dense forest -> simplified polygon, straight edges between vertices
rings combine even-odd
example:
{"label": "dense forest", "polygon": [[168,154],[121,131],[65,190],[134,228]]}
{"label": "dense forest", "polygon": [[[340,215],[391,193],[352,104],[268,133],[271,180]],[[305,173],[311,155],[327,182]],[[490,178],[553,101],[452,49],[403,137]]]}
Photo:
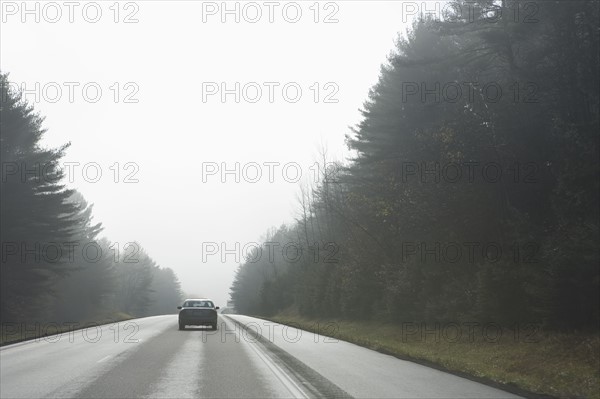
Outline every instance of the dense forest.
{"label": "dense forest", "polygon": [[21,93],[11,89],[7,74],[0,74],[1,101],[0,106],[0,145],[2,168],[2,179],[0,184],[2,259],[0,266],[0,322],[31,322],[74,323],[95,321],[124,314],[137,317],[174,312],[180,303],[182,294],[177,276],[171,269],[161,267],[135,242],[124,244],[112,243],[99,235],[102,231],[102,225],[93,221],[92,208],[78,191],[67,188],[65,180],[65,171],[60,162],[69,144],[56,149],[42,148],[41,141],[44,134],[43,119],[23,98]]}
{"label": "dense forest", "polygon": [[230,292],[238,312],[268,316],[290,308],[311,318],[336,318],[387,321],[481,321],[501,323],[536,322],[549,329],[597,329],[599,321],[599,87],[599,3],[595,1],[484,1],[457,1],[441,19],[428,15],[414,22],[408,34],[401,35],[361,111],[363,120],[347,135],[347,144],[354,156],[342,162],[331,162],[324,151],[320,183],[301,189],[296,221],[268,233],[264,245],[278,246],[272,258],[254,251],[239,268]]}

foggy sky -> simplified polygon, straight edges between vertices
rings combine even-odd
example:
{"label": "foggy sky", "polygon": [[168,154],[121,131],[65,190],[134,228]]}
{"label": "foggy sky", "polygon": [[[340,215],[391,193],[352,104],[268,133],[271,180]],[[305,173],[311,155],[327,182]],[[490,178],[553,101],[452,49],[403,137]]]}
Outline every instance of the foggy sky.
{"label": "foggy sky", "polygon": [[[118,15],[111,2],[76,2],[70,23],[67,7],[58,1],[61,17],[45,3],[27,2],[33,13],[23,15],[20,2],[2,2],[0,69],[11,74],[9,80],[36,92],[25,95],[46,118],[44,144],[53,147],[72,142],[63,161],[72,163],[70,186],[79,190],[94,207],[95,221],[104,223],[103,236],[123,246],[135,240],[162,266],[173,268],[185,292],[210,297],[223,307],[237,264],[232,253],[223,262],[219,253],[202,261],[202,243],[225,243],[227,250],[260,240],[268,228],[292,221],[297,215],[296,165],[300,165],[301,181],[315,180],[315,163],[319,158],[319,148],[325,144],[332,160],[340,160],[348,155],[343,136],[361,119],[358,110],[367,99],[369,88],[377,82],[378,74],[400,31],[405,30],[401,2],[352,1],[321,3],[317,22],[313,2],[297,2],[286,7],[290,21],[298,5],[303,14],[296,24],[285,20],[282,9],[292,2],[277,2],[269,23],[268,7],[257,1],[263,17],[253,24],[257,9],[238,2],[240,22],[235,22],[235,14],[225,15],[226,23],[221,22],[221,2],[161,1],[121,2]],[[220,93],[208,95],[223,82],[231,91],[239,81],[240,102],[236,103],[233,91],[221,101]],[[221,176],[222,165],[231,170],[239,163],[239,183],[234,172]],[[102,13],[97,23],[91,22],[98,7]],[[297,87],[303,91],[297,102],[293,102]],[[262,89],[262,97],[256,101],[257,87]],[[103,173],[94,183],[97,168]],[[339,22],[324,23],[325,17]],[[233,10],[236,2],[226,2]],[[100,98],[94,93],[100,87]]]}

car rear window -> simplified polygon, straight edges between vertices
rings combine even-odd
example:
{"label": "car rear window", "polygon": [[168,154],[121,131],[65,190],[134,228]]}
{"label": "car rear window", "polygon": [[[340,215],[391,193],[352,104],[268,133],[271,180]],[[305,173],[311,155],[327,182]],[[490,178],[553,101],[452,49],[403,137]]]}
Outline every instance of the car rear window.
{"label": "car rear window", "polygon": [[213,302],[211,301],[186,301],[183,306],[184,307],[210,307],[210,308],[214,307]]}

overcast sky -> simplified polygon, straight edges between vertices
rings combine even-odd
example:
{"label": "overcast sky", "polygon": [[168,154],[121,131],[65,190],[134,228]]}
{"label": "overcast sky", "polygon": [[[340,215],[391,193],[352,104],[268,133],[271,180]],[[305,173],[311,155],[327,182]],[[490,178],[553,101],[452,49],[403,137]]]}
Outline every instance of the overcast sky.
{"label": "overcast sky", "polygon": [[[46,145],[54,147],[71,142],[63,162],[72,162],[71,186],[79,190],[94,207],[95,220],[104,223],[104,236],[123,245],[136,240],[161,265],[175,270],[186,293],[208,296],[224,305],[237,264],[232,253],[223,262],[219,253],[202,259],[203,243],[225,243],[228,250],[258,241],[270,227],[292,222],[297,214],[298,170],[302,180],[315,179],[315,167],[321,145],[327,146],[331,159],[343,159],[348,154],[343,138],[360,119],[359,111],[399,33],[405,31],[408,9],[399,1],[275,2],[226,2],[231,14],[224,14],[222,2],[165,1],[107,2],[26,2],[30,13],[25,13],[21,2],[2,1],[0,70],[10,73],[10,81],[31,91],[26,96],[46,118]],[[221,176],[223,167],[235,172]],[[223,102],[222,89],[228,90]]]}

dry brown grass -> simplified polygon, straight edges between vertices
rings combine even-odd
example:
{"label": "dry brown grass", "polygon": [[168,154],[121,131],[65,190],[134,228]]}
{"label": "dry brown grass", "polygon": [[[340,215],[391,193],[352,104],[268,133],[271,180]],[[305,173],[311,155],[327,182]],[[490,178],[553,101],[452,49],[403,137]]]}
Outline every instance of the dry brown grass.
{"label": "dry brown grass", "polygon": [[572,398],[577,397],[600,399],[600,338],[598,334],[584,333],[570,334],[538,331],[532,335],[524,334],[515,337],[514,331],[505,330],[495,342],[490,337],[475,333],[472,338],[464,334],[460,340],[445,339],[444,336],[409,334],[407,329],[400,325],[338,320],[311,320],[288,313],[269,318],[275,322],[294,325],[300,328],[316,332],[400,357],[433,363],[454,372],[463,373],[499,383],[513,385],[526,391],[555,396]]}

